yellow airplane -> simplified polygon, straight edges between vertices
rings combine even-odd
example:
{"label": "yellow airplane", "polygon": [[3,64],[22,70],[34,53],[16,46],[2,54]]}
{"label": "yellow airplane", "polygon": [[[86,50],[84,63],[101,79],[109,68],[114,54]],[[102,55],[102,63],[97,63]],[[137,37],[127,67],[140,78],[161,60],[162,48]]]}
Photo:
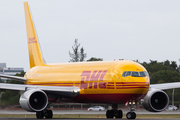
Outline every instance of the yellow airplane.
{"label": "yellow airplane", "polygon": [[129,103],[130,111],[126,115],[127,119],[136,119],[136,114],[134,111],[133,104],[138,101],[142,99],[143,105],[146,110],[153,112],[158,112],[162,111],[167,107],[169,102],[169,98],[167,94],[161,90],[176,88],[180,88],[180,82],[176,83],[156,84],[150,86],[150,81],[149,76],[147,70],[143,66],[138,63],[131,61],[124,60],[120,61],[102,62],[84,62],[72,63],[50,64],[46,64],[43,59],[40,49],[39,44],[28,4],[28,2],[24,2],[27,35],[27,39],[29,54],[30,70],[26,72],[24,77],[9,76],[5,75],[0,75],[0,77],[8,78],[13,79],[18,81],[22,81],[26,83],[25,85],[9,84],[0,83],[0,89],[17,90],[25,92],[21,96],[19,101],[22,108],[28,111],[32,112],[36,112],[36,118],[52,118],[53,116],[52,110],[47,110],[47,108],[51,103],[56,102],[87,103],[108,104],[112,106],[112,110],[107,110],[106,115],[107,118],[122,118],[123,114],[122,110],[118,110],[118,104],[122,104]]}

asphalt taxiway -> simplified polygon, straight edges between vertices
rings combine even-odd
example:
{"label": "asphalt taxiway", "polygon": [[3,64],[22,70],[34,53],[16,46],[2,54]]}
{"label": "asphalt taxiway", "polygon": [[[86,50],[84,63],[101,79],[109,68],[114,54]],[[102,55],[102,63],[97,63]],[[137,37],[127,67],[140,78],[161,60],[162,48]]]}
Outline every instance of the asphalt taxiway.
{"label": "asphalt taxiway", "polygon": [[[61,114],[65,115],[66,114],[106,114],[106,111],[95,111],[79,110],[53,110],[53,114],[61,115]],[[145,110],[136,110],[136,112],[135,110],[136,114],[180,114],[180,110],[175,111],[171,111],[155,112],[149,112]],[[35,112],[28,112],[24,110],[0,110],[0,114],[28,114],[26,115],[31,114],[35,114]],[[123,113],[127,113],[129,111],[127,110],[123,110]]]}
{"label": "asphalt taxiway", "polygon": [[[71,115],[75,114],[73,115],[84,114],[102,114],[100,115],[104,114],[105,116],[106,112],[107,111],[95,111],[79,110],[53,110],[53,114],[56,115]],[[180,114],[180,110],[175,111],[171,111],[155,112],[157,113],[151,112],[149,112],[145,110],[140,109],[142,110],[137,110],[135,111],[137,115],[139,114],[143,115],[142,114],[146,115],[147,114],[152,114],[150,115],[157,114],[165,115],[168,114],[172,115],[175,114]],[[18,114],[29,115],[35,115],[35,113],[33,112],[28,112],[24,110],[0,110],[0,114],[4,114],[9,115],[13,114],[18,115]],[[73,119],[82,120],[108,120],[105,118],[54,118],[52,119],[59,120],[75,120]],[[168,119],[164,118],[138,118],[137,116],[136,120],[163,120],[161,119],[166,120],[180,120],[177,118],[178,119],[174,118],[166,118]],[[36,120],[36,118],[9,118],[5,117],[7,118],[0,118],[0,120]],[[129,111],[127,110],[123,110],[123,113],[127,113]],[[126,118],[122,118],[121,120],[127,120]],[[47,120],[53,120],[51,119],[44,119]]]}
{"label": "asphalt taxiway", "polygon": [[[43,119],[46,120],[108,120],[105,118],[92,118],[94,119],[90,118],[76,118],[72,119],[71,117],[71,119],[67,118],[54,118],[52,119]],[[36,120],[36,118],[0,118],[0,120]],[[155,118],[150,119],[138,118],[134,120],[162,120],[162,119],[153,119]],[[163,120],[178,120],[180,119],[165,119],[163,118]],[[128,120],[125,118],[121,118],[123,119],[118,119],[121,120]]]}

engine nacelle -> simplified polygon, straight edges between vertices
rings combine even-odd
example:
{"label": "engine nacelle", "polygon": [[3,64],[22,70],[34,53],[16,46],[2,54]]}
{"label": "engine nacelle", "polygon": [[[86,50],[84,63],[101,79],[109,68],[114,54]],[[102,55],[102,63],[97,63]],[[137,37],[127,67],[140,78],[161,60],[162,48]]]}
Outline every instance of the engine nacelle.
{"label": "engine nacelle", "polygon": [[169,98],[168,96],[164,91],[160,90],[153,89],[153,90],[148,91],[147,95],[142,99],[142,104],[145,109],[151,112],[160,112],[164,110],[166,110],[164,109],[168,106],[169,102]]}
{"label": "engine nacelle", "polygon": [[19,102],[22,108],[28,111],[32,112],[36,112],[44,110],[47,106],[48,102],[48,98],[46,94],[46,93],[41,90],[35,89],[31,89],[27,91],[22,94],[20,98]]}

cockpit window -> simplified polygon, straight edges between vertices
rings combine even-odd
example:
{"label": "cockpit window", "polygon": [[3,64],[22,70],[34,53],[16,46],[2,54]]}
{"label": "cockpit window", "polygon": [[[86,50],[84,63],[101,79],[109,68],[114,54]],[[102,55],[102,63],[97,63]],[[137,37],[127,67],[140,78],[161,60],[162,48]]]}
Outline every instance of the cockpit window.
{"label": "cockpit window", "polygon": [[125,71],[122,76],[125,77],[126,77],[126,71]]}
{"label": "cockpit window", "polygon": [[148,76],[148,73],[145,71],[138,72],[136,71],[124,71],[123,75],[121,76],[125,77],[129,76],[136,77],[144,77]]}
{"label": "cockpit window", "polygon": [[141,77],[146,77],[145,73],[143,72],[139,72]]}
{"label": "cockpit window", "polygon": [[150,75],[146,72],[144,72],[146,76],[150,77],[148,76]]}
{"label": "cockpit window", "polygon": [[132,77],[139,77],[139,72],[132,72]]}
{"label": "cockpit window", "polygon": [[131,71],[127,71],[126,77],[127,76],[131,76]]}

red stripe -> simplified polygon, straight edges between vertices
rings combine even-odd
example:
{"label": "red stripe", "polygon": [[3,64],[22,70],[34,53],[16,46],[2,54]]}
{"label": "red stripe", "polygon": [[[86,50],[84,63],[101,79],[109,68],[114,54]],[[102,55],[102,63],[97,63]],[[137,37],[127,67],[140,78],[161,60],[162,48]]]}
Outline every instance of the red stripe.
{"label": "red stripe", "polygon": [[122,82],[116,82],[116,84],[125,84]]}
{"label": "red stripe", "polygon": [[113,87],[107,87],[107,89],[116,89]]}
{"label": "red stripe", "polygon": [[116,87],[116,89],[128,89],[141,88],[150,88],[148,87]]}
{"label": "red stripe", "polygon": [[[69,87],[69,86],[75,86],[71,84],[71,85],[67,85],[66,83],[65,85],[58,85],[57,83],[56,85],[53,86],[66,86]],[[27,84],[27,85],[45,85],[45,84]],[[47,84],[46,85],[47,85]]]}
{"label": "red stripe", "polygon": [[56,83],[59,84],[74,84],[72,83]]}
{"label": "red stripe", "polygon": [[108,82],[108,84],[114,84],[114,82]]}
{"label": "red stripe", "polygon": [[113,86],[114,88],[114,85],[106,85],[109,86]]}
{"label": "red stripe", "polygon": [[125,84],[133,84],[138,83],[143,84],[141,83],[145,84],[149,84],[149,82],[122,82]]}
{"label": "red stripe", "polygon": [[123,85],[115,85],[118,86],[125,86]]}
{"label": "red stripe", "polygon": [[138,83],[149,84],[149,82],[120,82],[116,82],[116,84],[129,84],[130,83],[130,84],[134,83]]}
{"label": "red stripe", "polygon": [[149,86],[147,85],[115,85],[118,86]]}
{"label": "red stripe", "polygon": [[57,84],[74,84],[72,83],[38,83],[36,84],[29,84],[32,85],[44,85]]}

